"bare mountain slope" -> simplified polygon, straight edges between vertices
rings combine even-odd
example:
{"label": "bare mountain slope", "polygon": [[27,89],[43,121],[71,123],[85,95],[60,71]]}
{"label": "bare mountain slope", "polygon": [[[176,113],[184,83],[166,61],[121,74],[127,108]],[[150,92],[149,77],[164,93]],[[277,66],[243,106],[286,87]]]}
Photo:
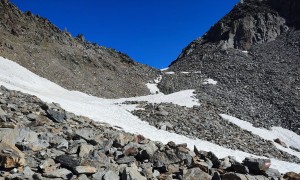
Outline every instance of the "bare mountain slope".
{"label": "bare mountain slope", "polygon": [[[218,113],[226,113],[251,122],[258,126],[270,127],[271,126],[281,126],[293,130],[300,135],[300,95],[300,43],[299,18],[300,2],[296,0],[289,0],[285,1],[275,0],[246,0],[235,6],[233,10],[215,25],[202,37],[196,40],[183,50],[182,54],[170,66],[169,71],[175,71],[175,75],[170,75],[166,74],[160,84],[160,88],[167,93],[192,88],[196,88],[202,104],[206,104],[217,110]],[[210,78],[218,82],[216,85],[206,83],[205,78]],[[192,73],[187,74],[179,73],[183,71]]]}
{"label": "bare mountain slope", "polygon": [[70,90],[78,90],[83,92],[101,97],[112,98],[123,97],[127,97],[139,95],[146,95],[150,93],[145,84],[156,77],[158,71],[148,66],[137,63],[125,54],[85,41],[83,36],[79,36],[75,39],[67,32],[63,32],[44,18],[34,15],[30,12],[23,13],[12,4],[4,0],[0,0],[0,55],[13,60],[37,74],[54,82]]}

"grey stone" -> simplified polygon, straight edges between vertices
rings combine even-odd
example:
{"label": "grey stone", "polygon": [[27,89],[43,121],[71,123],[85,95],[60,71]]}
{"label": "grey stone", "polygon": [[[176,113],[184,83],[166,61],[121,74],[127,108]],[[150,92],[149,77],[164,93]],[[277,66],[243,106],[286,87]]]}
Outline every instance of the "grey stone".
{"label": "grey stone", "polygon": [[276,169],[270,168],[264,173],[268,176],[266,177],[272,178],[276,178],[274,179],[279,178],[281,177],[281,173]]}
{"label": "grey stone", "polygon": [[78,180],[89,180],[91,179],[86,176],[88,175],[82,174],[80,176],[79,174]]}
{"label": "grey stone", "polygon": [[97,169],[95,167],[89,166],[78,166],[74,168],[75,173],[78,174],[93,174],[97,172]]}
{"label": "grey stone", "polygon": [[72,168],[73,168],[80,165],[80,160],[76,157],[68,155],[60,155],[62,156],[57,156],[55,160],[56,161],[62,165],[63,167]]}
{"label": "grey stone", "polygon": [[115,161],[119,164],[128,164],[133,162],[137,160],[133,157],[131,156],[126,156],[121,158],[120,158]]}
{"label": "grey stone", "polygon": [[76,129],[75,132],[77,136],[78,134],[78,136],[83,138],[84,139],[88,141],[93,140],[94,140],[95,136],[94,132],[92,132],[94,131],[88,128],[79,128],[81,129]]}
{"label": "grey stone", "polygon": [[134,167],[126,167],[126,168],[123,172],[121,176],[121,179],[134,180],[147,180],[147,178],[141,175],[138,171],[136,166],[132,166]]}
{"label": "grey stone", "polygon": [[152,158],[154,154],[158,149],[158,148],[155,144],[154,142],[150,142],[147,144],[139,146],[139,149],[141,149],[140,154],[139,158],[140,157],[142,159],[148,159]]}
{"label": "grey stone", "polygon": [[287,148],[287,146],[283,141],[278,138],[273,141],[281,145],[286,148]]}
{"label": "grey stone", "polygon": [[139,166],[142,168],[142,171],[141,171],[144,176],[148,179],[151,179],[153,176],[153,172],[152,163],[144,163]]}
{"label": "grey stone", "polygon": [[160,176],[160,172],[158,170],[154,170],[153,173],[153,177],[155,178],[159,176]]}
{"label": "grey stone", "polygon": [[0,128],[0,140],[8,141],[14,144],[18,142],[20,142],[35,143],[39,141],[38,136],[38,134],[32,131],[27,130],[22,128],[23,129],[14,129]]}
{"label": "grey stone", "polygon": [[108,173],[107,171],[103,177],[104,180],[115,180],[121,178],[117,175],[118,174],[113,171],[108,171]]}
{"label": "grey stone", "polygon": [[174,150],[165,150],[167,151],[159,152],[161,151],[156,151],[153,156],[151,160],[153,163],[154,161],[154,167],[162,167],[166,165],[182,162],[183,161],[179,158],[177,156]]}
{"label": "grey stone", "polygon": [[248,174],[249,172],[249,171],[248,167],[236,162],[237,163],[233,163],[231,166],[231,168],[235,171],[233,172],[244,174]]}
{"label": "grey stone", "polygon": [[55,136],[51,135],[53,137],[50,137],[49,143],[53,145],[58,149],[68,149],[69,145],[69,142],[61,136],[53,135]]}
{"label": "grey stone", "polygon": [[208,174],[204,172],[199,168],[191,168],[193,169],[188,169],[187,172],[184,173],[183,178],[186,180],[192,180],[196,179],[211,180],[212,178],[213,177]]}
{"label": "grey stone", "polygon": [[221,162],[220,166],[222,169],[226,169],[231,167],[231,165],[229,157],[226,157],[222,159],[221,158]]}
{"label": "grey stone", "polygon": [[54,160],[49,158],[50,159],[47,159],[41,162],[41,165],[40,163],[39,167],[42,171],[46,173],[51,172],[57,169],[58,165],[57,166]]}
{"label": "grey stone", "polygon": [[32,113],[30,115],[29,113],[26,117],[30,120],[33,121],[37,119],[37,115],[36,115]]}
{"label": "grey stone", "polygon": [[293,146],[290,146],[290,149],[294,150],[298,152],[300,152],[300,148],[297,148]]}
{"label": "grey stone", "polygon": [[34,174],[34,172],[32,171],[30,167],[26,166],[23,170],[23,175],[28,178],[31,178]]}
{"label": "grey stone", "polygon": [[[103,176],[104,176],[106,172],[104,171],[98,171],[98,172],[92,175],[92,179],[95,180],[103,180]],[[113,176],[112,174],[111,177]]]}
{"label": "grey stone", "polygon": [[0,116],[5,116],[6,114],[4,110],[0,107]]}
{"label": "grey stone", "polygon": [[52,178],[56,178],[69,179],[73,176],[71,171],[61,168],[63,169],[59,169],[46,173],[43,174],[44,177]]}
{"label": "grey stone", "polygon": [[221,177],[219,173],[218,172],[214,172],[212,176],[212,180],[221,180]]}
{"label": "grey stone", "polygon": [[246,176],[246,175],[235,173],[228,173],[224,174],[221,176],[222,180],[248,180]]}
{"label": "grey stone", "polygon": [[94,149],[94,146],[86,144],[82,144],[80,147],[79,153],[79,157],[83,158],[84,157],[88,156],[90,152]]}
{"label": "grey stone", "polygon": [[49,116],[54,122],[61,123],[65,121],[66,120],[66,116],[65,111],[58,110],[48,109],[47,112]]}
{"label": "grey stone", "polygon": [[121,148],[119,147],[123,147],[128,144],[129,140],[129,138],[123,134],[121,133],[117,134],[117,135],[113,143],[114,147]]}
{"label": "grey stone", "polygon": [[155,114],[162,116],[168,116],[170,114],[168,112],[164,110],[161,110],[159,111]]}
{"label": "grey stone", "polygon": [[271,161],[268,159],[258,159],[250,158],[246,158],[243,162],[244,165],[247,166],[251,174],[252,173],[257,175],[261,175],[264,172],[268,170],[271,164]]}
{"label": "grey stone", "polygon": [[160,128],[160,129],[164,130],[168,130],[173,129],[173,125],[169,122],[165,121],[167,122],[159,122],[158,124]]}

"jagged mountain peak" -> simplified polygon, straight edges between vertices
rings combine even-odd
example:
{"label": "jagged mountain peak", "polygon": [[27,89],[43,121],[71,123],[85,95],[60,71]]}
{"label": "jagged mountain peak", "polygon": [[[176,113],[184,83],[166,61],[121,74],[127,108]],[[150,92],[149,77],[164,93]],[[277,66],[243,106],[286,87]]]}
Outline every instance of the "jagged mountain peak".
{"label": "jagged mountain peak", "polygon": [[204,40],[210,42],[216,42],[221,44],[224,49],[230,48],[234,48],[238,49],[247,50],[251,48],[253,44],[268,42],[273,40],[281,34],[285,32],[290,28],[299,28],[299,20],[300,16],[298,12],[299,12],[300,8],[300,2],[295,0],[282,1],[280,0],[243,0],[234,7],[230,13],[229,13],[212,27],[203,37]]}

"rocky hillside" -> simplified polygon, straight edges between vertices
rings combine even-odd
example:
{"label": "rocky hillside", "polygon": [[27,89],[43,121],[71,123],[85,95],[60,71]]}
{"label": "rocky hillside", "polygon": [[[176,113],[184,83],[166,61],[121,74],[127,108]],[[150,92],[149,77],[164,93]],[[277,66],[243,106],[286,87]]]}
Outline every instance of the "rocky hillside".
{"label": "rocky hillside", "polygon": [[[300,2],[296,0],[289,0],[285,1],[277,0],[244,0],[236,5],[233,10],[211,28],[204,36],[192,42],[170,66],[169,71],[174,71],[175,73],[166,73],[163,78],[159,86],[163,92],[169,93],[185,89],[195,88],[201,104],[213,108],[217,114],[223,113],[231,115],[250,122],[259,127],[281,126],[292,130],[300,135],[300,122],[298,121],[300,117],[300,78],[300,33],[299,29],[300,23]],[[208,80],[212,81],[216,83],[209,83]]]}
{"label": "rocky hillside", "polygon": [[64,179],[85,180],[89,179],[100,180],[114,180],[118,179],[129,180],[141,180],[152,179],[156,180],[175,179],[191,180],[196,179],[208,180],[215,179],[229,180],[236,179],[256,179],[260,180],[275,179],[283,177],[290,180],[299,178],[300,174],[290,172],[283,175],[275,169],[269,168],[271,163],[269,159],[259,159],[247,158],[241,163],[237,162],[233,156],[218,159],[213,152],[207,152],[196,149],[192,151],[184,144],[154,142],[140,135],[135,135],[116,130],[105,124],[95,122],[87,118],[75,115],[62,109],[59,104],[48,104],[33,96],[16,91],[7,90],[4,86],[0,86],[0,179]]}
{"label": "rocky hillside", "polygon": [[46,19],[28,12],[23,13],[15,6],[6,0],[0,0],[0,55],[15,61],[35,73],[60,85],[70,90],[76,90],[101,97],[111,98],[136,96],[151,94],[145,84],[157,76],[157,71],[150,67],[137,63],[125,54],[85,41],[84,36],[79,34],[75,39],[67,32],[59,29]]}

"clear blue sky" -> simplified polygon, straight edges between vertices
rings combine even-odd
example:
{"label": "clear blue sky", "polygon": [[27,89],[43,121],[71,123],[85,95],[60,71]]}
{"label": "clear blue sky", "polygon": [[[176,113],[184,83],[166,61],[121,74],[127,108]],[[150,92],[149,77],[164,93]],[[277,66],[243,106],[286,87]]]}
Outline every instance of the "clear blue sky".
{"label": "clear blue sky", "polygon": [[29,10],[32,12],[48,19],[57,26],[62,29],[66,28],[74,37],[78,34],[84,34],[86,40],[97,43],[102,46],[110,47],[127,54],[136,61],[158,68],[167,67],[171,61],[175,60],[183,48],[196,38],[201,36],[215,23],[222,17],[230,11],[239,0],[143,0],[10,0],[23,11]]}

